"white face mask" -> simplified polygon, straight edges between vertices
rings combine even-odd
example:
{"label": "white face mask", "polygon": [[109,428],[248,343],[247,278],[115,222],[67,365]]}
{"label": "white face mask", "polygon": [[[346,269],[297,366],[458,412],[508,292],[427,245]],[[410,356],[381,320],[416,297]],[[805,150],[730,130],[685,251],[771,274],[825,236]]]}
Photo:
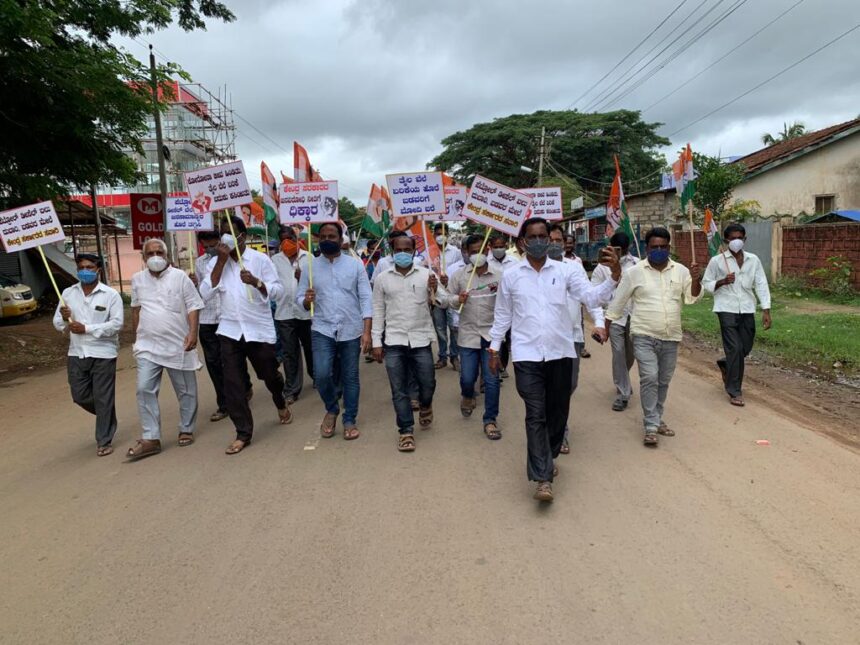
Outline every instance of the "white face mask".
{"label": "white face mask", "polygon": [[506,248],[492,248],[492,254],[495,259],[500,261],[504,259],[506,255]]}
{"label": "white face mask", "polygon": [[232,235],[224,233],[221,237],[221,242],[230,248],[231,251],[236,248],[236,243],[235,239]]}
{"label": "white face mask", "polygon": [[728,244],[729,249],[734,253],[740,252],[744,247],[744,239],[732,239]]}
{"label": "white face mask", "polygon": [[447,239],[445,235],[437,235],[435,238],[437,245],[441,246],[445,245],[445,243]]}
{"label": "white face mask", "polygon": [[159,273],[163,271],[167,268],[168,264],[167,260],[163,257],[159,256],[150,256],[146,261],[147,268],[151,271],[155,273]]}
{"label": "white face mask", "polygon": [[483,267],[487,263],[487,258],[486,254],[482,254],[478,253],[479,254],[472,254],[469,259],[471,264],[477,268]]}

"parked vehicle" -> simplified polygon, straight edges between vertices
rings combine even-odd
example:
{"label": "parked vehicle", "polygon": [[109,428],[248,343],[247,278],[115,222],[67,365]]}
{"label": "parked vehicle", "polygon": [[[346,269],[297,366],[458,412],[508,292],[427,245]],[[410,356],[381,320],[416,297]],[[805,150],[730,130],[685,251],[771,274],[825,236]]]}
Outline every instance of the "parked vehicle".
{"label": "parked vehicle", "polygon": [[14,318],[26,316],[32,312],[37,308],[37,303],[33,296],[31,288],[8,277],[0,275],[0,318]]}

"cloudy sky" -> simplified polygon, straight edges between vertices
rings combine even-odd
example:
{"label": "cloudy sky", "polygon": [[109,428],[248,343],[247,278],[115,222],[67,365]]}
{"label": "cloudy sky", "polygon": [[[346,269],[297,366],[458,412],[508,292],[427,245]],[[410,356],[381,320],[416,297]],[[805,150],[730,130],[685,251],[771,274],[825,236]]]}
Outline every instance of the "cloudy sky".
{"label": "cloudy sky", "polygon": [[[800,120],[811,130],[856,117],[860,111],[860,77],[856,68],[860,47],[860,29],[728,107],[679,132],[683,128],[860,23],[859,0],[802,0],[784,16],[691,83],[686,81],[796,4],[799,0],[550,0],[528,4],[511,0],[316,0],[224,0],[238,18],[233,24],[210,23],[208,31],[187,34],[173,29],[142,38],[210,89],[226,86],[238,114],[268,135],[271,141],[239,119],[238,151],[253,181],[262,158],[275,170],[292,171],[292,140],[302,142],[325,177],[340,180],[341,192],[363,206],[371,182],[382,182],[387,172],[420,170],[439,150],[442,137],[491,118],[544,109],[641,109],[646,120],[665,123],[659,132],[671,138],[674,149],[690,140],[695,150],[724,156],[746,154],[760,147],[761,133],[779,131],[784,121]],[[666,22],[603,82],[581,97],[667,16]],[[132,54],[145,55],[139,43],[127,44]],[[669,62],[665,61],[689,41],[690,48]],[[679,85],[677,93],[653,106]],[[725,14],[726,19],[702,34]]]}

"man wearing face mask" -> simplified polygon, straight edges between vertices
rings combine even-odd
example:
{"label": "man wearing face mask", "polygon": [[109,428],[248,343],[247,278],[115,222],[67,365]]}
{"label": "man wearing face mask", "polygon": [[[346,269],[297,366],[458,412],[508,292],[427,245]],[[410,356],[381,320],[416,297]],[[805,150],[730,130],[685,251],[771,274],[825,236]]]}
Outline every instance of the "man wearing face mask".
{"label": "man wearing face mask", "polygon": [[[284,395],[284,384],[275,354],[276,333],[270,302],[278,300],[283,288],[271,260],[264,254],[246,246],[246,225],[241,218],[231,217],[233,237],[229,223],[225,221],[221,227],[222,237],[217,247],[218,253],[210,262],[208,275],[201,285],[201,294],[206,298],[217,289],[221,302],[221,318],[217,332],[220,340],[227,410],[236,430],[236,438],[225,451],[229,456],[237,454],[250,444],[253,437],[254,422],[243,384],[243,371],[249,360],[259,380],[263,380],[272,397],[281,424],[289,424],[292,420],[292,414]],[[238,261],[241,253],[242,265]]]}
{"label": "man wearing face mask", "polygon": [[[508,252],[508,242],[505,236],[499,233],[492,233],[489,239],[490,255],[488,259],[488,264],[499,273],[502,273],[509,268],[517,264],[520,261]],[[508,379],[507,367],[509,362],[511,340],[509,330],[499,352],[501,367],[499,374],[501,379]]]}
{"label": "man wearing face mask", "polygon": [[623,320],[626,305],[630,300],[634,304],[630,319],[630,327],[640,380],[640,396],[644,420],[644,446],[657,447],[659,435],[674,436],[675,432],[664,422],[663,415],[670,382],[675,368],[679,344],[682,338],[681,309],[683,305],[697,302],[701,294],[701,271],[696,263],[688,268],[670,259],[670,232],[662,227],[654,227],[645,235],[647,258],[625,272],[605,315],[607,321]]}
{"label": "man wearing face mask", "polygon": [[[469,264],[455,272],[449,281],[447,303],[450,308],[457,309],[462,305],[458,335],[459,352],[461,361],[460,380],[461,398],[460,409],[463,417],[470,417],[476,405],[475,386],[478,376],[479,366],[484,377],[485,393],[483,421],[484,432],[488,439],[497,440],[502,436],[497,423],[500,387],[498,375],[489,370],[490,329],[493,323],[493,312],[502,271],[492,266],[487,260],[486,253],[481,253],[482,235],[471,235],[463,242],[463,248],[469,255]],[[467,290],[473,266],[475,270],[471,284]]]}
{"label": "man wearing face mask", "polygon": [[68,380],[73,401],[79,406],[96,417],[95,433],[98,457],[113,453],[112,443],[117,427],[115,408],[115,384],[118,335],[123,325],[123,304],[118,291],[100,282],[98,273],[101,263],[98,256],[90,254],[79,254],[76,259],[78,283],[64,290],[62,296],[65,305],[58,306],[53,318],[54,328],[61,332],[69,332],[69,347],[67,361]]}
{"label": "man wearing face mask", "polygon": [[511,330],[513,363],[517,390],[526,405],[525,423],[528,449],[527,470],[528,478],[537,483],[534,499],[547,502],[553,500],[552,481],[557,472],[554,463],[562,445],[572,389],[573,359],[576,353],[571,332],[572,326],[568,301],[571,297],[579,299],[589,307],[596,307],[608,301],[621,274],[616,255],[605,249],[601,253],[601,262],[610,265],[613,279],[595,287],[582,274],[568,270],[562,263],[548,259],[549,241],[549,224],[544,218],[533,217],[525,221],[521,227],[518,243],[526,258],[504,272],[497,295],[491,336],[489,371],[495,374],[500,365],[498,351],[507,331]]}
{"label": "man wearing face mask", "polygon": [[135,340],[133,351],[137,364],[137,397],[142,436],[125,454],[132,461],[161,452],[160,408],[158,399],[163,371],[166,369],[179,403],[180,424],[178,446],[187,446],[193,443],[197,412],[197,391],[196,370],[202,367],[196,351],[198,333],[199,311],[205,306],[191,279],[181,270],[168,265],[167,248],[162,239],[151,239],[144,244],[143,253],[146,269],[135,274],[132,279],[131,309]]}
{"label": "man wearing face mask", "polygon": [[314,303],[311,331],[315,383],[326,410],[321,426],[321,437],[333,438],[340,410],[339,399],[343,395],[343,435],[346,440],[356,439],[360,434],[356,424],[359,405],[359,356],[371,348],[372,294],[367,275],[360,260],[341,253],[342,232],[340,224],[332,222],[320,225],[319,233],[321,257],[311,259],[314,284],[312,289],[309,283],[309,272],[302,272],[295,301],[309,311]]}
{"label": "man wearing face mask", "polygon": [[432,401],[435,388],[435,376],[431,346],[434,334],[430,311],[430,303],[438,286],[436,276],[427,269],[414,264],[415,240],[403,235],[394,240],[394,267],[377,276],[373,289],[373,318],[372,329],[373,357],[378,363],[384,361],[390,384],[399,435],[398,448],[401,452],[410,452],[415,450],[414,418],[411,402],[413,395],[411,381],[416,381],[419,406],[419,424],[422,429],[428,429],[433,419]]}
{"label": "man wearing face mask", "polygon": [[[209,299],[204,299],[204,306],[199,315],[199,342],[203,351],[205,364],[216,394],[217,409],[210,417],[210,422],[217,422],[227,417],[226,396],[224,392],[223,373],[221,362],[220,341],[217,330],[220,319],[220,298],[217,291],[209,291]],[[209,273],[210,260],[217,255],[217,248],[221,234],[217,231],[202,231],[197,234],[198,241],[205,251],[195,262],[195,271],[189,277],[198,289]],[[245,365],[244,380],[248,397],[252,395],[251,381]]]}
{"label": "man wearing face mask", "polygon": [[718,316],[725,356],[716,362],[722,374],[725,389],[733,406],[744,406],[742,387],[744,371],[744,361],[752,348],[756,330],[755,322],[756,296],[763,311],[762,324],[765,331],[771,327],[770,294],[767,279],[762,265],[757,256],[744,250],[745,228],[739,224],[730,224],[724,229],[723,239],[728,243],[728,251],[722,252],[712,258],[707,266],[702,283],[705,290],[714,294],[713,312]]}
{"label": "man wearing face mask", "polygon": [[[457,334],[457,327],[455,323],[459,322],[445,307],[434,305],[432,311],[433,320],[438,346],[438,359],[434,365],[435,369],[442,369],[447,365],[449,357],[453,366],[456,368],[458,357]],[[454,246],[447,243],[447,226],[440,222],[434,226],[435,240],[441,252],[444,250],[445,263],[443,272],[440,260],[438,269],[443,287],[447,287],[448,280],[462,264],[461,251]]]}
{"label": "man wearing face mask", "polygon": [[303,387],[302,358],[303,353],[308,376],[313,380],[313,359],[311,339],[311,322],[310,313],[297,303],[295,299],[299,278],[307,269],[307,253],[299,247],[298,242],[292,229],[282,225],[280,233],[280,251],[272,259],[273,264],[284,287],[282,295],[278,299],[274,317],[283,352],[283,365],[285,377],[285,393],[288,403],[292,404],[298,399]]}

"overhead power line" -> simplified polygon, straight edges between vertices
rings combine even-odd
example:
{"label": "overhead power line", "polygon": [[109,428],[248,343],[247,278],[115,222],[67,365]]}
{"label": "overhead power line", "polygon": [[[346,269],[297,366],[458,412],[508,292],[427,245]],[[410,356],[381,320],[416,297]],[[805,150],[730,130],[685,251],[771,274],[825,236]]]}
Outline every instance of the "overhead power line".
{"label": "overhead power line", "polygon": [[667,136],[671,137],[695,125],[738,101],[778,78],[797,66],[821,52],[860,28],[860,23],[859,23],[798,60],[727,102],[712,110],[701,117],[676,130]]}

